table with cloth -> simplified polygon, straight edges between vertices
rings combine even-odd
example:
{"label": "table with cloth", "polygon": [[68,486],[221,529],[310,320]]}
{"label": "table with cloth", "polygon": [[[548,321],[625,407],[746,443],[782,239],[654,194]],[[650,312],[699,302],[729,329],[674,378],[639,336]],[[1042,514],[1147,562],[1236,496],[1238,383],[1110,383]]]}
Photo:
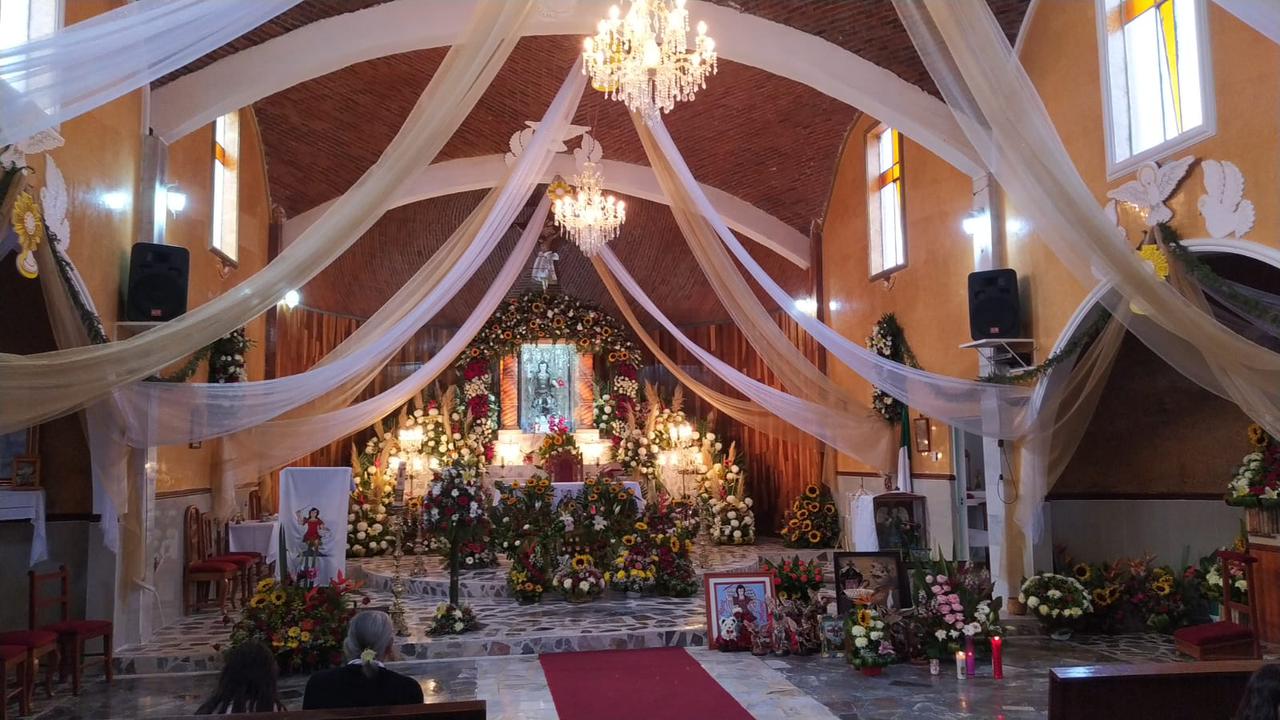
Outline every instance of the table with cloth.
{"label": "table with cloth", "polygon": [[[584,486],[584,482],[559,482],[550,484],[553,490],[553,504],[557,504],[567,496],[579,494]],[[635,494],[639,508],[642,512],[646,504],[643,495],[642,489],[638,482],[628,480],[623,482],[624,487],[630,488]],[[495,478],[500,482],[509,483],[516,480],[523,482],[528,478],[508,477]],[[497,495],[495,490],[494,495],[496,501]]]}
{"label": "table with cloth", "polygon": [[228,549],[231,553],[255,552],[261,555],[268,565],[277,563],[279,551],[279,521],[249,521],[238,524],[232,524],[227,527]]}
{"label": "table with cloth", "polygon": [[33,526],[33,532],[29,557],[29,565],[33,566],[48,558],[48,553],[46,531],[45,494],[42,489],[2,489],[0,493],[0,520],[29,520]]}

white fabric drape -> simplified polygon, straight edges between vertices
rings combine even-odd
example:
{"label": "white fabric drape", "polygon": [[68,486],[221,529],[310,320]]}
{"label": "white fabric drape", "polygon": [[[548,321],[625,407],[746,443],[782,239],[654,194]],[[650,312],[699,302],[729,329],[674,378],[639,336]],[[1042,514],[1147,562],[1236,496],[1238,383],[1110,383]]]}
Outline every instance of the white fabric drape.
{"label": "white fabric drape", "polygon": [[378,220],[384,199],[422,165],[431,161],[474,106],[518,40],[531,1],[479,0],[470,27],[451,49],[399,131],[376,163],[313,225],[263,269],[234,288],[181,317],[122,342],[22,356],[0,353],[0,433],[23,428],[66,413],[106,396],[114,388],[149,375],[240,326],[278,301],[289,290],[302,285],[335,259]]}
{"label": "white fabric drape", "polygon": [[[324,395],[312,410],[335,409],[346,405],[380,370],[388,360],[466,284],[505,235],[552,160],[557,139],[538,132],[502,180],[431,259],[367,321],[312,368],[302,373],[270,380],[227,384],[138,382],[118,392],[130,420],[129,444],[138,447],[187,443],[250,428]],[[576,65],[571,67],[548,117],[571,113],[577,107],[584,84]]]}
{"label": "white fabric drape", "polygon": [[0,145],[15,143],[144,86],[240,36],[295,5],[299,0],[137,0],[49,35],[0,52]]}
{"label": "white fabric drape", "polygon": [[1213,0],[1221,7],[1275,43],[1280,44],[1280,4],[1273,0]]}
{"label": "white fabric drape", "polygon": [[1065,265],[1087,286],[1103,279],[1120,292],[1107,301],[1114,315],[1121,305],[1134,304],[1144,312],[1124,320],[1131,331],[1171,366],[1207,389],[1235,402],[1244,412],[1272,433],[1280,433],[1280,355],[1237,335],[1203,310],[1199,291],[1160,281],[1126,244],[1116,241],[1113,223],[1109,222],[1072,162],[1035,89],[985,3],[895,0],[896,8],[935,81],[968,136],[1015,206]]}

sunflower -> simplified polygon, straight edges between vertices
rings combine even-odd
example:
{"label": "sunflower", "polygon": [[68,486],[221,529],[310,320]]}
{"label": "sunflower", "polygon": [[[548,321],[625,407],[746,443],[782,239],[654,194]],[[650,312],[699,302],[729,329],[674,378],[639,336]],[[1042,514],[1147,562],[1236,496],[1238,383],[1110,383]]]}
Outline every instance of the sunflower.
{"label": "sunflower", "polygon": [[818,497],[820,493],[818,486],[814,484],[810,484],[805,488],[804,493],[807,497],[814,498]]}
{"label": "sunflower", "polygon": [[636,539],[634,535],[629,534],[622,537],[622,541],[624,545],[629,547],[635,544]]}
{"label": "sunflower", "polygon": [[801,509],[796,512],[796,518],[803,521],[807,519],[809,515],[808,511],[804,509]]}
{"label": "sunflower", "polygon": [[834,515],[836,512],[836,508],[834,504],[827,504],[823,509],[824,513],[828,515]]}
{"label": "sunflower", "polygon": [[809,531],[809,530],[813,529],[813,525],[812,521],[808,520],[804,520],[801,524],[801,529],[805,531]]}
{"label": "sunflower", "polygon": [[1092,579],[1093,571],[1089,565],[1085,563],[1079,563],[1073,567],[1073,573],[1076,579],[1082,583],[1087,582]]}
{"label": "sunflower", "polygon": [[1267,446],[1267,435],[1264,429],[1259,424],[1251,424],[1248,428],[1247,433],[1249,441],[1254,447],[1261,448]]}
{"label": "sunflower", "polygon": [[589,566],[591,561],[589,556],[583,555],[578,555],[573,558],[571,562],[573,569],[578,570],[584,570]]}
{"label": "sunflower", "polygon": [[864,627],[870,627],[874,620],[874,616],[871,610],[864,608],[857,611],[857,620],[858,624]]}
{"label": "sunflower", "polygon": [[260,608],[268,602],[268,598],[263,595],[256,595],[249,601],[249,606],[252,608]]}
{"label": "sunflower", "polygon": [[635,529],[639,531],[644,531],[648,530],[648,526],[645,522],[641,521],[637,521],[635,524]]}
{"label": "sunflower", "polygon": [[672,552],[679,552],[681,547],[679,539],[675,537],[672,537],[670,543]]}
{"label": "sunflower", "polygon": [[806,509],[811,513],[815,513],[819,511],[820,507],[819,503],[811,501],[806,503]]}
{"label": "sunflower", "polygon": [[799,526],[799,519],[791,518],[788,523],[788,527],[793,529]]}
{"label": "sunflower", "polygon": [[813,543],[817,543],[821,541],[822,537],[821,533],[817,530],[809,531],[808,538],[809,542]]}
{"label": "sunflower", "polygon": [[276,590],[271,596],[271,601],[276,605],[281,605],[285,602],[286,598],[286,594],[281,590]]}
{"label": "sunflower", "polygon": [[257,593],[264,593],[272,588],[276,582],[271,578],[265,578],[258,583],[256,589]]}

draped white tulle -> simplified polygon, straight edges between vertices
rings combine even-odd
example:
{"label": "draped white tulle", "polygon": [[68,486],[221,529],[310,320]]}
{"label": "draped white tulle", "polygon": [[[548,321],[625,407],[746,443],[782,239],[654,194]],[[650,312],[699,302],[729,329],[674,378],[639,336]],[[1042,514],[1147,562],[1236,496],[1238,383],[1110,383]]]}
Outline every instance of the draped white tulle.
{"label": "draped white tulle", "polygon": [[298,0],[137,0],[45,36],[0,52],[0,145],[12,144],[104,104],[184,66],[231,41],[297,4]]}
{"label": "draped white tulle", "polygon": [[1260,33],[1267,37],[1273,42],[1280,44],[1280,4],[1272,0],[1213,0],[1217,4]]}
{"label": "draped white tulle", "polygon": [[[129,418],[129,444],[138,447],[188,443],[247,429],[318,398],[313,411],[335,409],[346,405],[382,369],[386,362],[468,282],[511,227],[552,160],[558,139],[539,129],[503,179],[444,244],[377,312],[312,368],[301,373],[271,380],[227,384],[138,382],[117,393]],[[584,86],[583,76],[573,65],[540,127],[554,129],[559,118],[574,113]]]}
{"label": "draped white tulle", "polygon": [[1172,282],[1161,282],[1125,243],[1117,241],[1113,227],[1077,171],[1037,93],[988,7],[981,3],[895,0],[895,5],[928,69],[968,136],[1017,209],[1064,264],[1086,287],[1103,280],[1119,292],[1104,297],[1113,313],[1132,304],[1144,311],[1123,320],[1131,332],[1174,368],[1207,389],[1229,399],[1270,432],[1280,434],[1280,355],[1230,330],[1210,313],[1201,289],[1189,279],[1178,280],[1176,263]]}
{"label": "draped white tulle", "polygon": [[180,317],[124,341],[29,355],[0,354],[0,433],[23,428],[63,414],[105,397],[112,389],[150,375],[238,327],[276,303],[287,291],[301,286],[339,256],[379,219],[384,200],[423,165],[430,162],[472,109],[520,37],[520,29],[532,1],[479,0],[470,26],[449,52],[396,135],[375,164],[310,227],[261,270],[227,292]]}

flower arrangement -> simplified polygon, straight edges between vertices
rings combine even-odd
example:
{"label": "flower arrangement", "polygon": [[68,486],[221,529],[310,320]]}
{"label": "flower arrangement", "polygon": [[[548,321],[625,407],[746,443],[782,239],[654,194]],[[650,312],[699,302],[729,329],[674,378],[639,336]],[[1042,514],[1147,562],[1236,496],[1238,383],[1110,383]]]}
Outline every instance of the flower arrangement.
{"label": "flower arrangement", "polygon": [[541,444],[535,452],[544,468],[548,462],[565,455],[581,458],[581,451],[577,445],[576,440],[565,419],[558,416],[551,416],[548,420],[548,431],[545,435]]}
{"label": "flower arrangement", "polygon": [[1147,572],[1134,575],[1140,587],[1133,595],[1131,600],[1139,609],[1144,618],[1146,627],[1156,632],[1170,633],[1182,625],[1186,611],[1180,579],[1169,567],[1150,567]]}
{"label": "flower arrangement", "polygon": [[731,443],[727,453],[720,458],[722,443],[716,441],[714,433],[704,433],[703,451],[705,456],[713,457],[713,461],[704,474],[699,495],[711,523],[711,540],[717,544],[754,544],[756,537],[756,525],[752,508],[753,500],[745,495],[745,468],[737,462],[736,443]]}
{"label": "flower arrangement", "polygon": [[988,640],[1003,633],[999,620],[1002,599],[993,597],[994,586],[988,571],[972,564],[960,565],[952,562],[931,560],[920,564],[913,571],[913,583],[917,590],[917,608],[915,619],[924,652],[928,657],[941,660],[949,658],[963,639]]}
{"label": "flower arrangement", "polygon": [[[1230,586],[1231,598],[1234,602],[1247,603],[1249,590],[1243,569],[1236,562],[1227,567],[1215,552],[1201,558],[1195,566],[1189,566],[1184,573],[1184,578],[1197,589],[1203,598],[1211,603],[1220,604],[1223,600],[1224,574],[1228,574],[1231,580]],[[1240,539],[1232,549],[1238,552],[1244,552],[1243,543]]]}
{"label": "flower arrangement", "polygon": [[431,621],[426,629],[427,635],[436,636],[465,633],[479,628],[478,620],[471,607],[459,607],[453,603],[442,603],[437,606]]}
{"label": "flower arrangement", "polygon": [[1252,450],[1242,460],[1228,486],[1228,493],[1225,499],[1228,505],[1247,508],[1280,508],[1280,444],[1258,425],[1254,424],[1248,428],[1248,437]]}
{"label": "flower arrangement", "polygon": [[[905,331],[893,313],[885,313],[873,326],[871,334],[867,340],[868,347],[879,356],[915,368],[919,365],[905,337]],[[873,385],[872,394],[872,408],[889,423],[901,422],[905,417],[906,405]]]}
{"label": "flower arrangement", "polygon": [[540,601],[541,597],[547,588],[548,580],[544,567],[538,560],[538,554],[535,547],[530,547],[518,553],[512,561],[507,580],[513,597],[523,604],[535,603]]}
{"label": "flower arrangement", "polygon": [[553,585],[569,602],[587,602],[599,596],[605,590],[605,581],[590,555],[576,555],[561,565],[553,580]]}
{"label": "flower arrangement", "polygon": [[526,482],[516,482],[509,485],[498,484],[500,496],[491,514],[492,537],[495,545],[513,561],[530,545],[546,545],[551,539],[556,523],[556,516],[553,506],[553,493],[551,481],[547,477],[536,474]]}
{"label": "flower arrangement", "polygon": [[824,576],[822,566],[814,558],[806,562],[795,556],[791,559],[783,559],[779,562],[762,559],[760,568],[773,574],[776,595],[781,600],[796,600],[807,603],[811,600],[812,594],[824,585]]}
{"label": "flower arrangement", "polygon": [[422,505],[422,522],[425,530],[446,541],[449,549],[450,591],[449,605],[459,605],[458,592],[458,583],[461,560],[462,544],[483,535],[488,529],[488,495],[476,479],[474,470],[464,465],[454,465],[443,468],[432,480]]}
{"label": "flower arrangement", "polygon": [[1079,582],[1089,593],[1094,611],[1083,620],[1087,629],[1110,633],[1121,632],[1126,628],[1128,617],[1128,603],[1123,602],[1127,596],[1127,579],[1126,563],[1118,562],[1107,564],[1072,563],[1067,561],[1071,568],[1071,576]]}
{"label": "flower arrangement", "polygon": [[820,548],[833,547],[838,539],[840,528],[838,513],[834,501],[828,488],[821,483],[810,483],[793,502],[785,514],[782,535],[786,546],[793,548]]}
{"label": "flower arrangement", "polygon": [[1018,598],[1044,625],[1052,630],[1068,630],[1086,615],[1092,612],[1093,608],[1089,593],[1085,589],[1075,578],[1053,573],[1041,573],[1026,580],[1021,587]]}
{"label": "flower arrangement", "polygon": [[[343,662],[342,645],[349,620],[355,613],[350,596],[358,590],[360,584],[347,580],[341,574],[328,585],[307,589],[297,585],[285,585],[272,578],[259,581],[255,592],[232,629],[230,641],[233,647],[251,641],[259,641],[273,649],[281,672],[309,671],[339,665]],[[369,603],[365,596],[361,602]]]}
{"label": "flower arrangement", "polygon": [[210,347],[209,362],[209,383],[231,383],[248,381],[248,377],[246,368],[245,355],[255,343],[246,336],[245,329],[241,326],[227,335],[214,341]]}
{"label": "flower arrangement", "polygon": [[366,442],[362,453],[352,447],[352,466],[356,487],[352,493],[349,504],[347,549],[348,557],[377,556],[393,549],[393,539],[389,533],[388,509],[396,488],[396,474],[389,466],[389,458],[399,451],[394,432],[387,430],[383,422],[374,427],[378,432]]}
{"label": "flower arrangement", "polygon": [[709,507],[711,519],[711,540],[717,544],[750,545],[756,541],[756,530],[751,498],[741,498],[731,494],[722,499],[712,500]]}
{"label": "flower arrangement", "polygon": [[649,589],[656,581],[656,556],[652,551],[650,537],[640,533],[631,533],[621,537],[622,548],[615,559],[611,569],[603,574],[604,581],[616,590],[639,593]]}
{"label": "flower arrangement", "polygon": [[861,607],[848,615],[845,621],[846,649],[846,658],[849,664],[861,669],[886,667],[894,661],[895,655],[892,645],[886,637],[886,625],[879,612],[871,607]]}
{"label": "flower arrangement", "polygon": [[674,597],[688,597],[694,595],[699,589],[696,573],[691,560],[692,541],[682,537],[680,532],[672,534],[656,533],[651,536],[656,559],[654,591],[660,595]]}

